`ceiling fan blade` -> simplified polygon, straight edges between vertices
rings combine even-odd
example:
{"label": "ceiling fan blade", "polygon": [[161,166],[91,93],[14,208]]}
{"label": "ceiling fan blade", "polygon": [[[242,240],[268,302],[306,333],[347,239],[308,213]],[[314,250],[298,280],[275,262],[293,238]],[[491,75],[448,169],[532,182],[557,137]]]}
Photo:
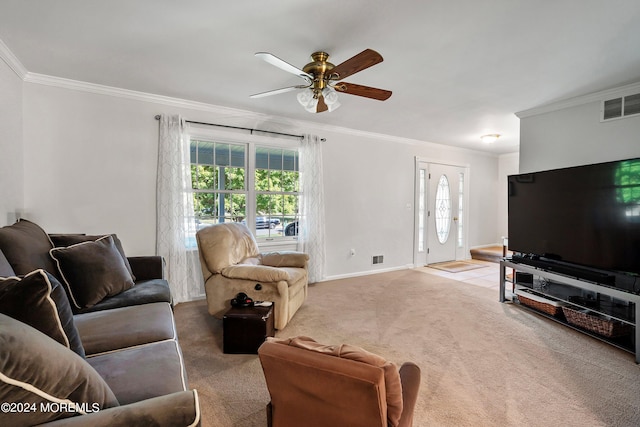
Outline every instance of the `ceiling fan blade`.
{"label": "ceiling fan blade", "polygon": [[259,52],[254,55],[268,63],[277,67],[285,71],[296,75],[304,79],[309,83],[313,78],[311,75],[298,68],[275,56],[269,53],[265,52]]}
{"label": "ceiling fan blade", "polygon": [[316,112],[318,113],[323,112],[328,110],[328,106],[326,104],[324,100],[324,97],[321,93],[318,98],[318,102]]}
{"label": "ceiling fan blade", "polygon": [[250,94],[250,98],[259,98],[274,95],[288,92],[300,89],[304,89],[309,87],[304,85],[299,85],[297,86],[287,87],[279,89],[264,92],[251,95]]}
{"label": "ceiling fan blade", "polygon": [[345,82],[342,82],[335,84],[334,89],[339,92],[349,94],[365,97],[378,100],[383,101],[387,99],[392,95],[391,91],[365,86]]}
{"label": "ceiling fan blade", "polygon": [[383,61],[382,55],[371,49],[367,49],[338,65],[333,68],[330,72],[332,80],[340,80],[365,69],[370,67]]}

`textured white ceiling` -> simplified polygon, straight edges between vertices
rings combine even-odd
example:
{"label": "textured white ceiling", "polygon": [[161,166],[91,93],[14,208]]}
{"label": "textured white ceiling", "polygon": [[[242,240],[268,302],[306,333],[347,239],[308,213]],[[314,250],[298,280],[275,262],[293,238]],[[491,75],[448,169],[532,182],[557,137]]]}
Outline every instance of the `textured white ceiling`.
{"label": "textured white ceiling", "polygon": [[[0,0],[0,38],[30,72],[253,111],[287,118],[499,153],[516,151],[519,141],[519,121],[514,113],[555,101],[640,81],[640,0],[432,0],[428,1],[330,0],[215,1],[209,0],[102,0]],[[293,92],[251,100],[248,95],[301,83],[299,79],[255,58],[253,53],[265,50],[299,67],[310,61],[309,54],[320,49],[329,53],[335,65],[370,47],[384,56],[384,62],[344,80],[394,91],[391,98],[384,102],[341,94],[341,108],[331,113],[309,114],[298,105]],[[493,146],[480,143],[479,135],[496,132],[503,135]]]}

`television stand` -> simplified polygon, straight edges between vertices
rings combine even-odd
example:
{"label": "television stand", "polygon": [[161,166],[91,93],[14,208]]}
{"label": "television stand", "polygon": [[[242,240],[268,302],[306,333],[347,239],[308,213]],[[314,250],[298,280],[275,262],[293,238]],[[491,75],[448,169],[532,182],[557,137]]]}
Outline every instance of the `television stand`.
{"label": "television stand", "polygon": [[[543,316],[634,354],[636,363],[640,363],[640,328],[636,328],[636,319],[640,319],[640,295],[615,288],[602,284],[568,276],[504,258],[500,263],[500,302],[514,302]],[[513,270],[512,278],[508,279],[506,272],[507,267]],[[506,294],[506,284],[511,284],[510,299]],[[611,327],[604,332],[602,328]],[[522,301],[518,301],[520,293]],[[550,311],[543,307],[551,307]]]}

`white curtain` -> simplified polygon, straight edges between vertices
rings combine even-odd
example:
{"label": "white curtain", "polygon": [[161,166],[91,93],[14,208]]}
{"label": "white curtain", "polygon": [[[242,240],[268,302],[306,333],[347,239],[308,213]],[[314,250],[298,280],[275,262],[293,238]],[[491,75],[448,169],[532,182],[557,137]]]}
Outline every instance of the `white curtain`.
{"label": "white curtain", "polygon": [[300,152],[300,170],[301,174],[300,181],[302,195],[301,200],[301,213],[302,221],[298,238],[298,250],[306,252],[309,256],[309,283],[319,282],[324,278],[325,258],[325,227],[323,178],[322,145],[319,137],[314,135],[305,135],[302,142]]}
{"label": "white curtain", "polygon": [[160,121],[157,179],[157,215],[156,246],[157,254],[163,257],[166,263],[166,277],[170,285],[174,303],[188,301],[200,296],[201,274],[197,253],[194,249],[196,227],[191,189],[190,158],[190,142],[187,123],[178,115],[167,116],[162,114]]}

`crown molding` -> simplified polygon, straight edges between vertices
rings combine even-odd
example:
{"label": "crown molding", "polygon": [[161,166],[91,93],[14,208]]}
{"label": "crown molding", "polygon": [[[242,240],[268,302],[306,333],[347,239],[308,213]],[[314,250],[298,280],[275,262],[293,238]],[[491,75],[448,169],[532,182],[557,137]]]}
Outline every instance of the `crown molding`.
{"label": "crown molding", "polygon": [[288,127],[299,129],[304,133],[318,132],[319,133],[332,132],[388,142],[390,141],[410,145],[430,146],[437,148],[445,147],[451,150],[495,155],[491,153],[458,147],[446,146],[440,144],[354,129],[317,123],[308,121],[297,120],[255,112],[165,96],[109,86],[85,82],[42,74],[27,72],[24,81],[30,83],[51,86],[103,95],[123,98],[175,107],[238,117],[245,117],[249,116],[258,121],[267,121]]}
{"label": "crown molding", "polygon": [[445,148],[451,151],[463,152],[497,158],[497,154],[473,149],[451,146],[430,142],[342,127],[292,119],[260,113],[177,98],[86,82],[30,72],[25,72],[24,82],[49,86],[102,95],[129,99],[174,107],[219,114],[231,117],[249,117],[259,122],[269,122],[289,128],[294,128],[299,133],[311,133],[315,132],[319,135],[330,132],[376,140],[440,149]]}
{"label": "crown molding", "polygon": [[27,75],[28,71],[20,61],[6,45],[1,39],[0,42],[0,57],[14,72],[20,79],[24,80],[25,76]]}
{"label": "crown molding", "polygon": [[577,106],[593,102],[600,102],[608,99],[615,98],[631,94],[640,92],[640,82],[630,84],[589,94],[558,101],[518,112],[514,113],[520,119]]}

